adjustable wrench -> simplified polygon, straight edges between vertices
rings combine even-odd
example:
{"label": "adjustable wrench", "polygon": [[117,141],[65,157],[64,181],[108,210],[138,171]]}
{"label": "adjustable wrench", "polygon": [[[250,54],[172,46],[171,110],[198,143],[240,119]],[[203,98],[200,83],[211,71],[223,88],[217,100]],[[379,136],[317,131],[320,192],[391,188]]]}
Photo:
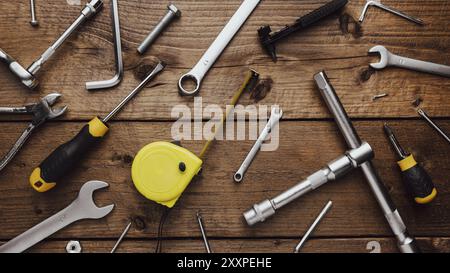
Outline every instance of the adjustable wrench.
{"label": "adjustable wrench", "polygon": [[70,205],[53,216],[49,218],[20,235],[11,240],[0,247],[0,253],[20,253],[31,247],[65,227],[77,221],[84,219],[99,219],[104,217],[110,213],[114,208],[114,204],[100,208],[96,206],[93,200],[93,195],[94,191],[110,186],[106,182],[98,181],[91,181],[84,184],[81,189],[78,196]]}
{"label": "adjustable wrench", "polygon": [[282,109],[274,107],[271,112],[271,116],[267,124],[260,135],[256,142],[245,159],[238,171],[235,173],[234,178],[235,182],[241,182],[245,173],[252,162],[258,151],[260,150],[263,143],[267,138],[271,131],[279,122],[282,117],[283,113]]}
{"label": "adjustable wrench", "polygon": [[[183,96],[195,96],[199,91],[201,83],[204,77],[209,70],[221,54],[225,48],[236,34],[259,3],[262,0],[244,0],[244,1],[236,12],[212,44],[192,70],[181,77],[178,84],[180,94]],[[188,90],[184,88],[184,84],[189,80],[193,80],[195,85],[194,90]]]}
{"label": "adjustable wrench", "polygon": [[38,103],[29,105],[22,107],[0,107],[0,114],[31,114],[34,116],[32,121],[27,128],[19,138],[11,149],[7,154],[0,162],[0,171],[4,169],[6,165],[10,162],[27,140],[35,129],[46,121],[49,120],[54,119],[62,115],[66,112],[67,108],[66,106],[64,107],[52,109],[51,106],[54,105],[61,96],[59,93],[55,93],[46,96]]}
{"label": "adjustable wrench", "polygon": [[428,73],[438,75],[445,77],[450,77],[450,66],[449,66],[422,61],[400,56],[393,54],[387,50],[384,46],[379,45],[370,49],[368,53],[378,53],[381,58],[379,63],[371,63],[370,66],[375,69],[381,69],[385,68],[389,66],[394,66],[407,69]]}

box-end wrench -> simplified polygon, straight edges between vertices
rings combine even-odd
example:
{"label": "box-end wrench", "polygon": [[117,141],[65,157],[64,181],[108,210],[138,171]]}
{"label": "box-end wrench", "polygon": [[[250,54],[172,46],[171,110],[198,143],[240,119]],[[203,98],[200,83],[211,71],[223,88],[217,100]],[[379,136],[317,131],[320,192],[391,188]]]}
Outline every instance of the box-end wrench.
{"label": "box-end wrench", "polygon": [[110,213],[113,210],[114,204],[100,208],[94,203],[93,196],[94,191],[108,187],[107,182],[97,181],[90,181],[83,185],[77,197],[70,205],[53,216],[49,218],[1,246],[0,247],[0,253],[20,253],[31,247],[60,230],[77,221],[84,219],[99,219],[104,217]]}
{"label": "box-end wrench", "polygon": [[[194,96],[198,94],[203,78],[221,54],[226,47],[236,34],[257,6],[261,0],[244,0],[244,1],[218,36],[191,71],[185,74],[180,78],[178,83],[179,91],[182,96]],[[195,86],[193,90],[187,90],[184,85],[189,81],[193,81]]]}
{"label": "box-end wrench", "polygon": [[242,181],[245,173],[249,167],[258,152],[262,148],[263,143],[271,132],[274,127],[278,124],[282,117],[283,113],[282,109],[278,108],[279,107],[274,107],[271,112],[271,115],[268,122],[258,138],[256,142],[252,148],[242,164],[239,169],[234,176],[234,181],[238,183]]}
{"label": "box-end wrench", "polygon": [[450,77],[450,66],[449,66],[422,61],[400,56],[393,54],[387,50],[384,46],[379,45],[370,49],[368,53],[374,54],[378,53],[380,56],[380,62],[376,63],[371,63],[370,66],[375,69],[379,70],[385,68],[389,66],[393,66],[412,70],[422,72],[433,74],[445,77]]}
{"label": "box-end wrench", "polygon": [[[375,198],[379,205],[393,233],[396,237],[400,251],[404,253],[415,253],[420,251],[414,238],[409,235],[407,228],[403,220],[393,202],[386,188],[382,182],[371,160],[361,164],[361,169]],[[360,146],[362,142],[347,113],[324,71],[313,76],[320,93],[334,118],[349,148],[355,148]]]}

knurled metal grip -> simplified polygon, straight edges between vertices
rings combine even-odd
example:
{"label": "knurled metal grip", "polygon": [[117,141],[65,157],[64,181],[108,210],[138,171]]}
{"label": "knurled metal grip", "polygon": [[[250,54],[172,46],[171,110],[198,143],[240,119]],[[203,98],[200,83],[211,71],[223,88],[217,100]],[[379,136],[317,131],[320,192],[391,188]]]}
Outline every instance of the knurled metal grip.
{"label": "knurled metal grip", "polygon": [[311,175],[305,180],[270,200],[265,200],[260,203],[253,206],[253,208],[244,213],[244,217],[250,227],[258,222],[262,222],[274,214],[280,208],[311,191],[316,189],[330,181],[335,180],[345,175],[367,161],[371,160],[374,155],[372,148],[368,143],[363,142],[361,146],[355,149],[350,150],[346,154],[331,162],[324,168]]}

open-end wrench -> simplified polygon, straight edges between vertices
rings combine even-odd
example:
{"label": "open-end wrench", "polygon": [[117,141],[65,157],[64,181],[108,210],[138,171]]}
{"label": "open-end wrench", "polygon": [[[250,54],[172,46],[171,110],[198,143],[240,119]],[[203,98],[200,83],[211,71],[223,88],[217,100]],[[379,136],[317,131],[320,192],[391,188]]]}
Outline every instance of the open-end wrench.
{"label": "open-end wrench", "polygon": [[249,167],[253,160],[256,155],[261,148],[263,143],[267,138],[271,131],[279,122],[282,117],[283,113],[282,109],[278,108],[279,107],[274,107],[271,112],[271,115],[267,124],[261,133],[256,142],[252,148],[242,164],[239,169],[234,176],[234,182],[241,182],[243,179],[245,173]]}
{"label": "open-end wrench", "polygon": [[51,106],[53,106],[61,96],[61,95],[57,93],[53,93],[42,98],[40,102],[35,104],[28,105],[23,107],[0,107],[0,114],[33,114],[33,119],[32,121],[13,146],[3,159],[0,162],[0,171],[4,169],[9,162],[10,162],[27,140],[35,129],[46,121],[49,120],[54,119],[64,114],[67,110],[67,106],[53,109]]}
{"label": "open-end wrench", "polygon": [[383,4],[382,4],[380,0],[367,0],[367,1],[362,11],[361,15],[359,19],[360,22],[363,22],[364,19],[368,9],[371,6],[377,7],[386,11],[394,14],[408,20],[420,25],[424,25],[424,22],[421,20],[408,15],[396,9],[387,6]]}
{"label": "open-end wrench", "polygon": [[97,207],[93,199],[93,195],[94,191],[108,187],[108,183],[100,181],[90,181],[83,185],[76,199],[67,207],[56,214],[18,236],[1,246],[0,247],[0,253],[20,253],[31,247],[60,230],[77,221],[84,219],[99,219],[104,217],[110,213],[114,208],[114,204],[107,206],[101,208]]}
{"label": "open-end wrench", "polygon": [[450,66],[443,65],[429,62],[422,61],[400,56],[393,54],[387,50],[384,46],[379,45],[370,49],[368,53],[378,53],[380,56],[380,62],[376,63],[371,63],[370,66],[375,69],[381,69],[385,68],[389,66],[394,66],[407,69],[428,73],[442,76],[446,77],[450,77]]}
{"label": "open-end wrench", "polygon": [[[226,47],[236,34],[257,6],[261,0],[244,0],[244,1],[218,36],[191,71],[185,74],[180,78],[178,83],[179,91],[182,96],[195,96],[199,91],[203,78],[221,54]],[[188,80],[192,80],[196,87],[192,90],[187,90],[184,86]]]}

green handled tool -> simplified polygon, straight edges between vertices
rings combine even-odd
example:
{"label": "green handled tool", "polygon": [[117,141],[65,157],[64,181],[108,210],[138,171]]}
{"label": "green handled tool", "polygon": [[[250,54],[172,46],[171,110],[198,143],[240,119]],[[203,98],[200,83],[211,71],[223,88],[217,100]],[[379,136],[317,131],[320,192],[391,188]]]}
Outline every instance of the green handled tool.
{"label": "green handled tool", "polygon": [[83,127],[81,131],[70,141],[60,146],[43,161],[32,173],[30,177],[30,184],[37,192],[45,192],[55,187],[57,182],[77,164],[93,146],[99,143],[107,133],[109,129],[107,122],[117,115],[118,112],[152,80],[164,69],[165,65],[160,62],[155,68],[118,106],[109,114],[103,119],[96,117]]}
{"label": "green handled tool", "polygon": [[386,124],[384,126],[385,132],[389,139],[396,152],[401,159],[398,164],[402,172],[402,176],[405,184],[407,186],[408,190],[413,196],[415,202],[419,204],[426,204],[431,202],[437,195],[437,191],[434,185],[430,176],[422,166],[415,160],[413,155],[405,152],[405,151],[401,146],[396,138],[392,129]]}

